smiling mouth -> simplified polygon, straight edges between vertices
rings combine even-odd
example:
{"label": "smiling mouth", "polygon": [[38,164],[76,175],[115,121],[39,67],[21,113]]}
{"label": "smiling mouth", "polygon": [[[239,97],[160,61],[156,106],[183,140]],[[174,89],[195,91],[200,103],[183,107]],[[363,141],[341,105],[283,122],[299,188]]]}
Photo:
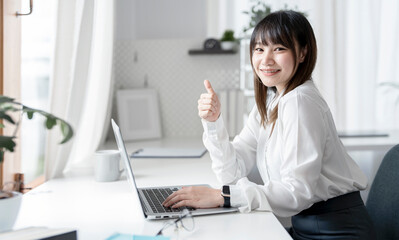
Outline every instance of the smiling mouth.
{"label": "smiling mouth", "polygon": [[276,73],[280,71],[279,69],[261,69],[261,72],[268,74],[271,74]]}
{"label": "smiling mouth", "polygon": [[267,77],[271,77],[275,75],[281,71],[280,69],[260,69],[261,73],[265,76]]}

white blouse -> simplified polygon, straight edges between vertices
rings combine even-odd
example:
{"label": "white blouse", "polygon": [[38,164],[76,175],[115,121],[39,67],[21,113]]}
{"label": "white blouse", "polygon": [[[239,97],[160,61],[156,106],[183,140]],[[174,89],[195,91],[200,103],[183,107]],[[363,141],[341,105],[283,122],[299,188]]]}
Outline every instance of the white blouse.
{"label": "white blouse", "polygon": [[[270,137],[271,125],[267,125],[266,129],[260,125],[260,116],[255,105],[249,116],[247,123],[239,135],[237,135],[231,143],[221,116],[216,122],[201,121],[204,128],[203,141],[210,154],[212,161],[212,168],[220,182],[225,185],[230,185],[231,205],[239,208],[241,212],[248,212],[254,210],[272,211],[278,216],[292,216],[308,208],[314,203],[325,200],[347,193],[365,189],[367,185],[367,178],[347,153],[338,136],[329,108],[311,79],[304,83],[282,97],[275,95],[271,103],[273,109],[278,103],[278,117],[273,131]],[[249,181],[246,177],[254,166],[256,164],[264,184],[258,185]]]}

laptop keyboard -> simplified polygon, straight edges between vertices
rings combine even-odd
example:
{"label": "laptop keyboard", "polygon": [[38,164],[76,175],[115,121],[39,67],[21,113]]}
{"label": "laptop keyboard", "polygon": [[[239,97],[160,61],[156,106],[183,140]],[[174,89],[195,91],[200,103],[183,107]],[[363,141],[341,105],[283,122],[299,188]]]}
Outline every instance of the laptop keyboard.
{"label": "laptop keyboard", "polygon": [[190,210],[192,210],[195,208],[185,207],[177,208],[163,207],[162,203],[169,195],[178,190],[177,188],[160,188],[156,189],[141,189],[144,194],[151,208],[154,213],[160,213],[175,212],[179,212],[186,208]]}

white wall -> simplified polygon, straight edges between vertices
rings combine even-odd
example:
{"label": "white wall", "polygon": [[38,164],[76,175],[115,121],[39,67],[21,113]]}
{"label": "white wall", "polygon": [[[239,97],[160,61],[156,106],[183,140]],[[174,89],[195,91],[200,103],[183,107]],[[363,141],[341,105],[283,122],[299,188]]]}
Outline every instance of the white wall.
{"label": "white wall", "polygon": [[[212,15],[209,10],[219,6],[219,1],[210,2],[203,0],[117,0],[116,5],[116,19],[114,48],[113,75],[115,82],[115,90],[133,88],[144,88],[144,82],[148,81],[148,87],[156,89],[159,97],[162,128],[162,136],[167,137],[200,137],[203,131],[200,120],[197,114],[197,101],[201,93],[205,91],[203,84],[203,79],[209,79],[217,91],[227,89],[239,88],[239,54],[217,55],[189,55],[188,50],[193,49],[202,49],[203,41],[209,36],[217,38],[218,32],[222,25],[216,23],[214,28],[211,20],[218,19],[216,11]],[[117,115],[114,108],[114,118]]]}
{"label": "white wall", "polygon": [[114,2],[116,3],[116,39],[129,39],[133,40],[150,39],[193,38],[202,38],[206,37],[206,1],[202,0],[141,0],[119,0]]}
{"label": "white wall", "polygon": [[162,129],[163,136],[168,137],[200,137],[203,131],[200,120],[197,114],[197,101],[201,93],[205,92],[203,84],[203,79],[209,79],[217,92],[227,88],[239,88],[239,54],[227,55],[189,55],[188,50],[192,48],[198,48],[202,43],[202,39],[155,39],[153,40],[119,40],[115,42],[114,51],[114,74],[116,89],[144,88],[144,81],[148,81],[148,87],[156,89],[158,93],[160,106]]}

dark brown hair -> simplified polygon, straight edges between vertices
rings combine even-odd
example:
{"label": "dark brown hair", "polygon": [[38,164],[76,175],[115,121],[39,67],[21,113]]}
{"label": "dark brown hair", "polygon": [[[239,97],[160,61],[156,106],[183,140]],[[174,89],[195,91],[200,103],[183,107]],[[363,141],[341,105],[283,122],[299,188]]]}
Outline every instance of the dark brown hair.
{"label": "dark brown hair", "polygon": [[[316,63],[317,55],[317,48],[316,41],[312,27],[304,15],[298,12],[289,10],[273,12],[267,16],[257,24],[252,34],[250,44],[250,60],[253,67],[252,58],[256,43],[260,41],[263,45],[276,44],[280,44],[287,48],[292,50],[294,56],[296,68],[292,77],[287,84],[284,95],[310,79]],[[273,128],[278,116],[278,106],[274,108],[268,117],[267,113],[268,109],[267,108],[268,90],[277,91],[275,87],[268,87],[263,84],[253,68],[254,78],[254,87],[256,104],[261,117],[261,123],[264,127],[267,124],[273,124]],[[299,63],[297,61],[297,51],[306,48],[307,52],[303,62]],[[300,49],[295,49],[297,45]]]}

